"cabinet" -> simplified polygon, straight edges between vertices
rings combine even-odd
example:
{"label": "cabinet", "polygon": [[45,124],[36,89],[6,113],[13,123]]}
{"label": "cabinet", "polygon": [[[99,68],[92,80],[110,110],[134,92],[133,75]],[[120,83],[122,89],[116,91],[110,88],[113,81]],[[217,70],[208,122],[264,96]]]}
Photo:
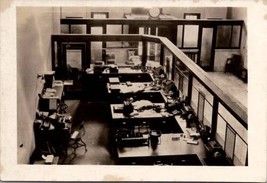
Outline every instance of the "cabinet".
{"label": "cabinet", "polygon": [[52,88],[46,88],[44,87],[43,91],[39,95],[39,103],[38,107],[39,111],[56,111],[59,103],[62,101],[63,94],[63,90],[64,86],[62,81],[54,81],[53,84]]}
{"label": "cabinet", "polygon": [[67,153],[68,144],[71,132],[72,123],[71,122],[71,116],[68,114],[59,114],[55,113],[44,119],[36,119],[34,123],[35,146],[36,146],[31,158],[31,163],[42,159],[42,155],[54,155],[55,157],[59,157],[59,163],[63,160]]}

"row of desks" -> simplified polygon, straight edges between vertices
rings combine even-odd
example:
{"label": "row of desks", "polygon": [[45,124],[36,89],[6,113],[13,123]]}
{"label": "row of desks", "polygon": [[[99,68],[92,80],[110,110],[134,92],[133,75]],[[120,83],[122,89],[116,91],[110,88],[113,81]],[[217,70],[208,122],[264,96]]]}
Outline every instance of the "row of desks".
{"label": "row of desks", "polygon": [[[200,165],[204,164],[205,152],[204,146],[202,140],[193,141],[191,134],[198,134],[195,129],[187,129],[185,120],[178,116],[168,112],[165,109],[165,103],[170,99],[160,90],[156,89],[152,84],[153,79],[150,81],[140,79],[128,80],[121,79],[121,77],[115,77],[118,82],[109,82],[105,83],[109,102],[110,102],[110,111],[111,115],[110,126],[111,131],[112,145],[119,164],[124,165],[146,165],[157,164],[180,165]],[[147,139],[147,143],[136,145],[128,144],[120,145],[117,136],[118,130],[125,129],[133,134],[127,134],[124,139],[128,138],[134,140]],[[123,101],[131,96],[135,102],[133,102],[134,110],[130,115],[126,116],[122,113],[123,107]],[[149,134],[150,130],[161,131],[158,144],[156,148],[151,148]],[[151,106],[142,110],[135,110],[142,106],[142,102]],[[114,79],[114,75],[110,76]]]}

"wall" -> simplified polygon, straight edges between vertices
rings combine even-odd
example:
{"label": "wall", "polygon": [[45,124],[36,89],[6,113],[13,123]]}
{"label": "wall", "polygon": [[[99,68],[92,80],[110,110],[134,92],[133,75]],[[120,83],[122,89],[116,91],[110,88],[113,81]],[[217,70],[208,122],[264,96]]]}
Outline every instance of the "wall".
{"label": "wall", "polygon": [[[63,18],[70,17],[74,17],[91,18],[91,13],[94,12],[109,12],[109,18],[122,18],[124,17],[124,13],[129,13],[131,12],[131,8],[123,7],[124,8],[112,7],[63,7],[59,9],[60,13],[60,17]],[[92,56],[92,63],[97,60],[103,60],[102,55],[102,43],[100,42],[93,42],[91,45],[92,51],[93,49]],[[120,34],[122,29],[123,28],[119,25],[113,25],[107,27],[107,34]],[[76,33],[81,33],[85,34],[86,32],[86,27],[84,26],[78,25],[74,25],[73,27],[72,25],[72,30]],[[102,34],[102,28],[100,27],[95,27],[91,29],[91,34]],[[120,42],[109,42],[111,43],[107,43],[107,46],[121,46]],[[64,25],[61,26],[62,30],[62,33],[67,33],[68,31],[68,26]]]}
{"label": "wall", "polygon": [[230,7],[228,8],[227,9],[227,19],[233,19],[244,20],[244,22],[242,32],[242,36],[240,49],[231,49],[223,50],[217,49],[215,52],[214,71],[224,71],[227,58],[230,58],[232,54],[237,54],[241,55],[244,66],[244,68],[247,68],[247,26],[246,28],[247,22],[247,13],[246,8],[239,8],[241,7],[235,8]]}
{"label": "wall", "polygon": [[225,65],[227,58],[231,58],[232,54],[240,54],[240,51],[239,50],[229,49],[225,50],[221,49],[216,49],[215,52],[215,56],[214,61],[215,59],[214,66],[214,71],[217,72],[224,72],[225,68]]}
{"label": "wall", "polygon": [[211,7],[213,8],[207,7],[190,7],[186,8],[174,7],[164,7],[162,11],[166,14],[170,14],[176,17],[176,18],[183,19],[184,15],[184,13],[200,13],[201,15],[200,19],[213,18],[226,18],[226,15],[227,9],[223,7],[216,7],[218,8]]}
{"label": "wall", "polygon": [[244,68],[248,69],[247,68],[247,8],[245,8],[229,7],[227,13],[227,18],[232,19],[240,19],[244,20],[244,22],[242,32],[242,36],[240,52],[241,55],[244,63]]}
{"label": "wall", "polygon": [[[37,95],[36,91],[37,85],[37,74],[42,73],[47,70],[51,69],[50,37],[53,32],[53,8],[36,8],[18,7],[17,10],[17,85],[17,107],[18,111],[17,116],[18,121],[17,123],[18,157],[18,163],[28,163],[35,146],[33,127],[33,123],[37,106]],[[23,144],[23,147],[19,146]]]}

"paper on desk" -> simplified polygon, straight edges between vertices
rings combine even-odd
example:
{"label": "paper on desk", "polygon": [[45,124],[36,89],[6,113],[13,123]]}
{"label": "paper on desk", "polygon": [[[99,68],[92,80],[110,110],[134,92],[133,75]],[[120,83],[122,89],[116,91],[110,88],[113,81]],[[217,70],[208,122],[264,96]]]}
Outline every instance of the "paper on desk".
{"label": "paper on desk", "polygon": [[52,155],[47,155],[45,161],[45,163],[52,163],[53,161],[54,156]]}
{"label": "paper on desk", "polygon": [[147,100],[138,100],[140,101],[136,101],[131,104],[134,106],[134,109],[139,109],[145,106],[152,106],[153,104],[151,101]]}

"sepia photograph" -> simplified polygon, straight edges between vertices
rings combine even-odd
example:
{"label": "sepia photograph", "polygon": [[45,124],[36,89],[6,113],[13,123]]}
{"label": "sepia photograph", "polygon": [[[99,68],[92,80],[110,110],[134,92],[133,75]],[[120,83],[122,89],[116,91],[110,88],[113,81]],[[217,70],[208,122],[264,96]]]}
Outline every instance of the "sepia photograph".
{"label": "sepia photograph", "polygon": [[[1,57],[5,59],[1,60],[1,101],[1,180],[62,181],[132,181],[231,181],[262,182],[266,181],[266,91],[262,90],[254,94],[256,89],[266,87],[265,76],[259,75],[267,71],[261,55],[256,55],[258,51],[254,44],[262,47],[263,43],[255,41],[266,39],[266,35],[259,37],[251,27],[258,21],[250,17],[258,11],[252,8],[262,3],[265,7],[258,12],[266,10],[266,6],[262,0],[257,3],[251,2],[252,7],[244,3],[217,3],[213,1],[200,2],[170,1],[141,2],[107,1],[89,1],[72,2],[60,1],[45,3],[38,1],[3,1],[0,15],[5,25],[1,30]],[[251,35],[259,39],[253,39],[256,43],[251,43]],[[267,15],[265,11],[265,15],[259,18],[267,20]],[[8,73],[12,73],[7,83]],[[255,70],[251,63],[257,65]],[[251,93],[255,99],[251,101]],[[252,176],[254,170],[257,176]],[[251,119],[252,114],[257,115]],[[258,29],[260,33],[265,31]]]}

